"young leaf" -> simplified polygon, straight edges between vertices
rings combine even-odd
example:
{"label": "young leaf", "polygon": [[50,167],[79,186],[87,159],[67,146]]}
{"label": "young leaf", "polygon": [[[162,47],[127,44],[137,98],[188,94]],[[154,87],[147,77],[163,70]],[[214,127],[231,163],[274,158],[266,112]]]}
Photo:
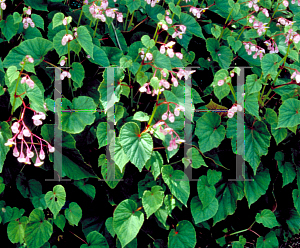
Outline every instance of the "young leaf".
{"label": "young leaf", "polygon": [[61,185],[56,185],[55,187],[54,185],[53,191],[48,191],[45,196],[45,201],[47,206],[53,214],[54,220],[61,209],[64,205],[66,200],[66,193],[64,187]]}
{"label": "young leaf", "polygon": [[205,207],[203,206],[202,202],[199,198],[199,197],[196,196],[192,198],[190,207],[193,218],[196,224],[203,222],[210,219],[211,218],[217,213],[218,207],[218,200],[214,197],[212,197],[210,204]]}
{"label": "young leaf", "polygon": [[69,205],[69,208],[66,208],[65,211],[65,216],[67,220],[68,220],[71,225],[76,225],[77,227],[80,220],[82,217],[82,211],[79,205],[75,202],[71,202]]}
{"label": "young leaf", "polygon": [[171,229],[171,230],[168,237],[168,247],[177,248],[194,248],[196,244],[196,234],[195,230],[193,226],[190,222],[186,220],[182,220],[176,225],[176,229]]}
{"label": "young leaf", "polygon": [[261,213],[257,213],[255,219],[257,223],[261,223],[262,224],[266,227],[268,228],[272,228],[276,226],[280,226],[280,225],[277,221],[275,215],[272,211],[268,209],[264,209]]}

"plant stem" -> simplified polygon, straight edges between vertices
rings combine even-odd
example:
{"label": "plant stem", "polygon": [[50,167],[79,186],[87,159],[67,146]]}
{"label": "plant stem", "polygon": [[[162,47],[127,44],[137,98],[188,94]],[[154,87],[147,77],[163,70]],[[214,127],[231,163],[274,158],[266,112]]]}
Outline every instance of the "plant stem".
{"label": "plant stem", "polygon": [[139,107],[139,101],[141,96],[141,92],[140,91],[137,103],[137,110]]}
{"label": "plant stem", "polygon": [[135,11],[133,11],[130,21],[128,25],[127,30],[127,32],[132,23],[133,19],[133,18]]}
{"label": "plant stem", "polygon": [[129,83],[130,87],[131,99],[131,109],[133,106],[133,88],[131,84],[131,74],[129,70],[129,67],[128,69]]}
{"label": "plant stem", "polygon": [[[169,32],[164,42],[165,43],[166,43],[169,37]],[[178,1],[175,7],[180,4],[181,0],[178,0]],[[175,14],[173,12],[172,16],[171,20],[172,18],[172,22]]]}
{"label": "plant stem", "polygon": [[154,109],[151,116],[147,126],[151,126],[150,125],[154,117],[154,115],[157,109],[157,104],[159,97],[160,91],[158,91],[157,97]]}
{"label": "plant stem", "polygon": [[92,20],[91,19],[89,26],[90,28],[92,24]]}
{"label": "plant stem", "polygon": [[82,16],[83,12],[83,6],[81,10],[81,11],[78,22],[77,27],[79,27]]}
{"label": "plant stem", "polygon": [[[70,69],[70,58],[71,60],[70,53],[70,42],[68,42],[67,46],[68,44],[68,66]],[[71,80],[72,79],[68,78],[69,87],[71,91],[72,95],[73,99],[74,98],[72,86]],[[66,34],[68,34],[68,26],[66,26]]]}
{"label": "plant stem", "polygon": [[237,100],[234,92],[234,89],[231,83],[229,83],[229,85],[231,92],[232,93],[236,103]]}
{"label": "plant stem", "polygon": [[98,24],[99,20],[100,19],[97,19],[95,28],[93,36],[93,39],[95,37]]}
{"label": "plant stem", "polygon": [[125,21],[123,24],[123,30],[126,31],[127,19],[128,21],[129,10],[128,10]]}
{"label": "plant stem", "polygon": [[15,90],[13,103],[11,113],[12,116],[13,114],[16,100],[16,97],[18,86],[22,72],[23,72],[26,62],[24,60],[24,63],[17,79],[16,87]]}

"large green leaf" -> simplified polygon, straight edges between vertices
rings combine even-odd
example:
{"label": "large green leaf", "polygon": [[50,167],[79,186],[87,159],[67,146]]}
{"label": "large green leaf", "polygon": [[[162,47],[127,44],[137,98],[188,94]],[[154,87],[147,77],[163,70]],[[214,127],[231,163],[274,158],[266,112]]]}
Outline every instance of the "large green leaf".
{"label": "large green leaf", "polygon": [[[264,168],[260,167],[259,168],[255,176],[249,173],[246,173],[246,179],[251,179],[254,181],[246,181],[244,182],[245,186],[244,191],[245,191],[245,195],[247,199],[249,208],[254,203],[264,194],[265,194],[267,190],[271,180],[268,168]],[[247,172],[249,171],[248,169]]]}
{"label": "large green leaf", "polygon": [[199,145],[201,152],[204,152],[209,151],[213,148],[218,147],[222,141],[225,137],[225,128],[221,123],[221,118],[217,113],[213,112],[209,112],[207,113],[206,113],[201,117],[197,120],[195,132],[199,139]]}
{"label": "large green leaf", "polygon": [[269,73],[272,77],[273,78],[275,78],[276,75],[279,67],[279,63],[278,63],[281,59],[281,57],[277,54],[267,54],[262,58],[261,63],[261,67],[265,78]]}
{"label": "large green leaf", "polygon": [[279,111],[279,117],[278,124],[277,128],[282,127],[293,127],[299,124],[300,124],[300,101],[296,99],[292,98],[284,101],[282,105],[280,106]]}
{"label": "large green leaf", "polygon": [[193,226],[190,222],[186,220],[182,220],[176,225],[176,229],[171,229],[171,230],[168,237],[168,248],[194,248],[196,244],[196,234],[195,230]]}
{"label": "large green leaf", "polygon": [[191,203],[191,207],[190,205],[192,215],[195,222],[195,224],[197,224],[205,221],[211,218],[217,213],[218,207],[218,200],[214,197],[212,197],[210,204],[205,207],[203,206],[202,202],[199,198],[199,197],[196,196],[192,198]]}
{"label": "large green leaf", "polygon": [[168,165],[164,165],[162,169],[162,177],[164,181],[168,186],[172,194],[181,202],[186,206],[187,206],[187,202],[190,194],[190,189],[189,180],[185,173],[183,171],[179,170],[173,170],[172,166]]}
{"label": "large green leaf", "polygon": [[1,31],[4,36],[7,40],[9,42],[14,35],[16,35],[19,28],[19,24],[15,24],[14,21],[13,15],[8,15],[10,16],[7,16],[6,20],[2,20],[0,23],[0,25]]}
{"label": "large green leaf", "polygon": [[204,175],[200,177],[197,183],[197,190],[199,198],[203,206],[203,208],[207,208],[210,204],[215,198],[216,192],[216,190],[214,186],[209,184],[206,176]]}
{"label": "large green leaf", "polygon": [[[93,58],[94,59],[90,58],[89,59],[91,62],[104,67],[109,67],[110,65],[110,64],[107,53],[102,49],[95,45],[93,45]],[[112,60],[112,58],[110,55],[110,60]],[[116,55],[115,53],[114,55]]]}
{"label": "large green leaf", "polygon": [[115,143],[113,146],[112,142],[109,146],[109,150],[111,154],[114,154],[114,160],[115,162],[118,166],[121,172],[124,172],[125,165],[129,162],[129,159],[125,153],[120,143],[119,138],[120,137],[116,137],[115,139]]}
{"label": "large green leaf", "polygon": [[266,227],[268,228],[272,228],[276,226],[280,226],[276,219],[275,215],[272,211],[268,209],[264,209],[261,213],[257,213],[255,219],[257,223],[261,223],[262,224]]}
{"label": "large green leaf", "polygon": [[293,202],[296,209],[299,214],[300,212],[300,193],[298,189],[294,189],[292,193]]}
{"label": "large green leaf", "polygon": [[12,136],[11,130],[9,124],[6,122],[0,122],[0,158],[0,174],[2,171],[4,162],[6,158],[6,156],[10,149],[9,147],[4,145],[7,141],[7,140],[11,138]]}
{"label": "large green leaf", "polygon": [[75,182],[74,180],[74,185],[76,186],[92,199],[94,199],[96,194],[96,190],[94,186],[92,184],[88,184],[83,181],[85,180],[76,180]]}
{"label": "large green leaf", "polygon": [[101,173],[103,177],[103,178],[110,188],[113,189],[116,187],[120,180],[122,180],[122,179],[124,175],[124,171],[122,172],[121,172],[119,167],[114,164],[113,163],[114,169],[114,175],[113,173],[112,175],[113,171],[109,171],[109,170],[113,170],[113,168],[108,169],[108,166],[106,161],[101,167]]}
{"label": "large green leaf", "polygon": [[149,133],[144,133],[140,134],[140,130],[138,125],[137,124],[132,122],[129,122],[122,126],[122,127],[120,131],[120,142],[122,146],[125,153],[132,163],[141,171],[144,166],[149,159],[150,159],[153,148],[153,142],[152,138]]}
{"label": "large green leaf", "polygon": [[264,237],[260,236],[257,240],[256,248],[275,248],[279,247],[279,245],[275,232],[271,231]]}
{"label": "large green leaf", "polygon": [[214,225],[218,222],[225,219],[228,215],[232,215],[235,211],[237,206],[237,200],[241,200],[243,198],[244,194],[243,190],[244,186],[242,181],[235,181],[237,182],[229,181],[222,180],[216,184],[216,191],[217,189],[216,198],[217,198],[219,203],[219,207],[217,212],[215,216],[213,218],[213,225]]}
{"label": "large green leaf", "polygon": [[60,125],[59,129],[74,134],[82,132],[87,125],[91,125],[95,119],[94,111],[96,110],[96,105],[92,98],[85,96],[78,96],[80,97],[74,98],[72,104],[68,99],[64,98],[60,99],[60,98],[56,99],[58,105],[61,99],[61,105],[62,113],[58,109],[57,112],[58,116]]}
{"label": "large green leaf", "polygon": [[[48,4],[43,0],[25,0],[25,4],[28,6],[31,6],[33,9],[43,11],[47,11],[47,8]],[[52,1],[53,3],[53,0]]]}
{"label": "large green leaf", "polygon": [[[180,20],[181,24],[186,26],[186,31],[189,33],[193,34],[198,37],[205,39],[204,35],[203,35],[201,27],[197,21],[196,22],[195,18],[190,15],[185,13],[181,13],[180,16]],[[184,33],[183,36],[185,35]]]}
{"label": "large green leaf", "polygon": [[96,231],[91,231],[87,236],[87,243],[89,244],[84,244],[79,247],[81,248],[109,248],[108,244],[105,237],[103,235]]}
{"label": "large green leaf", "polygon": [[75,202],[71,202],[69,205],[69,207],[65,209],[65,216],[67,220],[68,220],[71,225],[76,225],[77,227],[80,220],[82,217],[82,211],[79,205]]}
{"label": "large green leaf", "polygon": [[163,190],[161,186],[156,185],[151,188],[151,191],[146,190],[143,194],[142,201],[143,207],[146,213],[147,217],[147,219],[161,207],[163,203],[164,193],[162,190]]}
{"label": "large green leaf", "polygon": [[13,243],[21,243],[21,245],[24,241],[25,233],[25,229],[26,225],[28,222],[28,217],[24,216],[17,220],[10,221],[7,227],[7,233],[9,240]]}
{"label": "large green leaf", "polygon": [[39,248],[45,243],[49,240],[53,232],[53,227],[51,223],[49,221],[45,220],[45,216],[43,211],[39,209],[35,209],[30,213],[29,220],[29,221],[26,226],[25,231],[25,241],[27,245],[28,248]]}
{"label": "large green leaf", "polygon": [[137,235],[144,222],[144,214],[140,211],[136,211],[138,207],[136,203],[133,200],[127,199],[118,204],[118,205],[113,214],[113,227],[123,247],[132,241]]}
{"label": "large green leaf", "polygon": [[155,51],[151,54],[153,54],[153,61],[155,66],[159,68],[166,68],[168,70],[172,70],[170,59],[165,55],[161,54],[159,51]]}
{"label": "large green leaf", "polygon": [[56,185],[55,187],[54,185],[53,191],[48,191],[45,196],[45,201],[47,206],[53,214],[54,220],[61,209],[64,205],[66,200],[66,193],[64,187],[61,185]]}
{"label": "large green leaf", "polygon": [[30,55],[33,57],[34,61],[34,65],[36,65],[40,64],[43,60],[45,55],[53,48],[53,44],[51,41],[38,37],[33,39],[27,40],[23,42],[18,46],[13,48],[8,54],[5,58],[3,62],[5,68],[7,68],[12,65],[16,66],[19,70],[21,69],[20,62],[24,59],[26,55]]}
{"label": "large green leaf", "polygon": [[126,5],[131,15],[133,12],[133,11],[138,10],[141,5],[141,0],[133,0],[135,1],[130,0],[126,0]]}
{"label": "large green leaf", "polygon": [[278,163],[278,168],[282,175],[283,180],[283,184],[282,187],[290,183],[294,180],[296,176],[296,172],[293,164],[289,162],[285,162],[284,164],[280,163]]}
{"label": "large green leaf", "polygon": [[255,176],[257,168],[260,162],[260,158],[262,155],[266,155],[268,152],[268,147],[270,146],[270,142],[271,136],[267,128],[266,124],[261,121],[254,121],[254,117],[251,116],[247,114],[245,116],[245,159],[251,166],[253,170]]}
{"label": "large green leaf", "polygon": [[80,26],[77,30],[78,37],[77,35],[76,39],[78,42],[88,55],[90,55],[91,58],[94,59],[93,55],[95,54],[93,52],[94,46],[92,42],[92,38],[87,28],[83,26]]}

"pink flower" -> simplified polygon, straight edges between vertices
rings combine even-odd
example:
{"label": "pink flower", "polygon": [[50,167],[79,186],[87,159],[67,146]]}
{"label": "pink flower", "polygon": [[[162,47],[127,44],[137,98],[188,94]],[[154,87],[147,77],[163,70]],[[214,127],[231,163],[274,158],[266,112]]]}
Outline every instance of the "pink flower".
{"label": "pink flower", "polygon": [[38,155],[34,164],[35,167],[37,167],[41,166],[44,162],[42,160],[41,162],[39,158]]}
{"label": "pink flower", "polygon": [[168,16],[165,17],[167,23],[170,24],[172,24],[172,19]]}
{"label": "pink flower", "polygon": [[289,3],[287,0],[284,0],[283,3],[284,6],[287,7],[288,7]]}
{"label": "pink flower", "polygon": [[34,156],[34,152],[30,151],[32,150],[27,149],[27,157],[32,158]]}
{"label": "pink flower", "polygon": [[26,137],[30,137],[31,135],[30,131],[26,128],[23,130],[23,135]]}
{"label": "pink flower", "polygon": [[174,77],[172,77],[171,80],[172,82],[174,87],[177,87],[178,85],[178,80]]}
{"label": "pink flower", "polygon": [[242,112],[243,111],[243,107],[239,104],[237,104],[237,111]]}
{"label": "pink flower", "polygon": [[15,146],[13,150],[13,156],[15,157],[19,157],[19,152],[17,148],[17,146]]}
{"label": "pink flower", "polygon": [[146,56],[146,57],[149,61],[153,59],[153,55],[151,53],[147,53]]}
{"label": "pink flower", "polygon": [[41,125],[42,125],[42,121],[40,120],[35,120],[33,121],[34,125],[38,126]]}
{"label": "pink flower", "polygon": [[169,146],[167,149],[169,150],[167,151],[172,151],[173,149],[177,149],[178,147],[178,145],[176,143],[176,139],[174,138],[175,139],[171,139]]}
{"label": "pink flower", "polygon": [[41,148],[39,155],[39,158],[42,160],[46,159],[45,158],[45,153],[43,149]]}
{"label": "pink flower", "polygon": [[174,56],[174,52],[173,49],[168,48],[167,51],[167,55],[171,58],[175,57]]}
{"label": "pink flower", "polygon": [[118,14],[117,12],[117,19],[119,22],[123,22],[123,15],[120,11]]}
{"label": "pink flower", "polygon": [[160,48],[160,53],[163,54],[165,53],[165,46],[163,44]]}
{"label": "pink flower", "polygon": [[169,89],[170,85],[168,81],[164,79],[161,79],[159,83],[159,85],[165,87],[167,89]]}
{"label": "pink flower", "polygon": [[164,30],[168,30],[168,26],[166,24],[162,24],[162,29]]}
{"label": "pink flower", "polygon": [[18,133],[19,131],[20,124],[18,122],[14,122],[11,128],[12,132],[14,133]]}
{"label": "pink flower", "polygon": [[162,116],[162,120],[166,120],[168,117],[168,112],[165,112]]}
{"label": "pink flower", "polygon": [[60,66],[64,66],[66,62],[66,60],[62,60],[60,63]]}
{"label": "pink flower", "polygon": [[30,159],[27,155],[24,162],[26,164],[31,164]]}
{"label": "pink flower", "polygon": [[186,141],[183,139],[177,139],[175,142],[178,144],[184,143]]}
{"label": "pink flower", "polygon": [[53,148],[50,144],[48,144],[48,148],[50,153],[53,153],[55,150],[54,146]]}
{"label": "pink flower", "polygon": [[229,110],[227,114],[228,117],[231,118],[234,116],[234,112]]}
{"label": "pink flower", "polygon": [[21,163],[25,162],[26,160],[23,152],[22,151],[18,159],[17,160]]}
{"label": "pink flower", "polygon": [[26,29],[30,26],[29,25],[26,21],[26,23],[23,23],[23,28]]}
{"label": "pink flower", "polygon": [[183,54],[179,52],[176,52],[175,54],[179,59],[183,59]]}
{"label": "pink flower", "polygon": [[3,1],[1,4],[1,9],[4,10],[6,9],[6,5]]}
{"label": "pink flower", "polygon": [[34,81],[29,78],[31,77],[28,77],[27,81],[26,79],[26,83],[32,90],[34,87]]}
{"label": "pink flower", "polygon": [[89,4],[88,0],[84,0],[83,3],[84,5],[88,5]]}
{"label": "pink flower", "polygon": [[184,111],[186,109],[182,106],[178,105],[177,104],[174,110],[174,112],[175,116],[179,116],[180,115],[180,111]]}
{"label": "pink flower", "polygon": [[63,25],[67,26],[68,24],[67,18],[66,16],[63,20]]}
{"label": "pink flower", "polygon": [[262,13],[265,14],[266,17],[269,17],[269,13],[267,9],[265,8],[263,8]]}
{"label": "pink flower", "polygon": [[222,86],[224,84],[224,80],[219,80],[218,82],[218,86]]}
{"label": "pink flower", "polygon": [[175,118],[174,113],[173,115],[170,111],[169,113],[169,121],[173,123],[175,120]]}

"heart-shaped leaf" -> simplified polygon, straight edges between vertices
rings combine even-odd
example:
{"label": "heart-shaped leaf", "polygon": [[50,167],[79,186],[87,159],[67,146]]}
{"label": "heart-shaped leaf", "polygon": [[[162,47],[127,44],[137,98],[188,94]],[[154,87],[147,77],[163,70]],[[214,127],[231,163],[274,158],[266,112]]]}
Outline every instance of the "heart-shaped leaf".
{"label": "heart-shaped leaf", "polygon": [[61,185],[56,185],[55,187],[54,185],[53,191],[48,191],[45,196],[45,201],[47,206],[53,214],[54,220],[61,209],[64,205],[66,200],[66,193],[64,187]]}
{"label": "heart-shaped leaf", "polygon": [[202,202],[199,198],[199,197],[196,196],[192,198],[191,203],[191,212],[196,225],[197,224],[203,222],[211,218],[217,213],[218,207],[218,201],[214,196],[211,200],[210,204],[206,207],[203,206]]}
{"label": "heart-shaped leaf", "polygon": [[172,229],[169,234],[168,239],[168,247],[177,248],[194,248],[196,245],[196,234],[195,230],[193,226],[190,222],[186,220],[182,220],[176,225],[176,229]]}

